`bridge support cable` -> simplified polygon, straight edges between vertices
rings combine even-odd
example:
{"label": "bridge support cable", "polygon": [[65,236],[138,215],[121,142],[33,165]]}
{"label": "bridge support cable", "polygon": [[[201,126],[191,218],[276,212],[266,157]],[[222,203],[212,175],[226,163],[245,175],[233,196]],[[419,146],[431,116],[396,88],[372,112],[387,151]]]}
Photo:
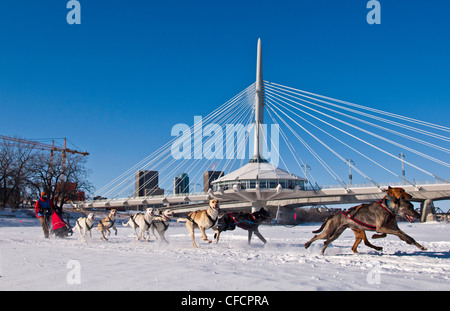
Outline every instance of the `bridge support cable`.
{"label": "bridge support cable", "polygon": [[[245,96],[236,101],[232,107],[225,112],[221,114],[216,118],[211,120],[207,123],[203,123],[203,127],[213,124],[223,127],[227,124],[232,124],[243,121],[248,112],[252,110],[252,106],[248,104],[247,96]],[[164,184],[171,181],[169,180],[174,177],[178,170],[182,170],[189,174],[203,159],[194,159],[188,158],[180,161],[179,159],[172,158],[172,160],[159,170],[166,176],[161,180],[161,184]],[[197,152],[202,152],[205,144],[210,143],[211,137],[210,138],[198,145],[194,144],[194,148],[193,152],[194,156]],[[194,131],[190,137],[194,136],[198,134],[202,136],[203,129],[194,127]],[[213,135],[214,140],[212,142],[215,146],[221,137],[217,135]],[[143,189],[152,181],[150,179],[140,187]],[[193,162],[186,168],[185,166],[188,162]],[[174,187],[178,186],[181,182],[181,180]],[[175,166],[173,165],[177,162],[180,162]],[[171,158],[171,153],[167,158]],[[172,170],[167,171],[168,167]],[[250,94],[250,96],[254,96],[254,94]],[[183,193],[186,189],[182,189]],[[157,164],[155,167],[159,167]]]}
{"label": "bridge support cable", "polygon": [[[143,165],[137,168],[134,168],[130,175],[129,175],[109,191],[115,191],[115,197],[116,197],[129,190],[130,190],[130,195],[127,196],[132,197],[132,191],[131,191],[134,179],[134,175],[135,171],[148,169],[152,167],[159,167],[165,163],[165,166],[160,170],[163,171],[168,167],[175,161],[172,156],[171,151],[172,143],[179,137],[175,137],[175,138],[171,140],[171,144],[166,144],[168,146],[158,154],[157,154],[149,161]],[[137,191],[141,191],[146,186],[156,178],[156,174],[154,176],[145,182]],[[230,108],[226,114],[224,111],[222,111],[216,115],[223,117],[229,114]],[[172,159],[172,161],[168,163],[165,162],[170,159]],[[190,130],[195,126],[192,126],[188,129]],[[121,188],[118,188],[123,185],[125,185]]]}
{"label": "bridge support cable", "polygon": [[[396,146],[412,152],[418,155],[445,166],[450,168],[450,164],[444,161],[440,160],[411,148],[404,145],[396,142],[391,139],[381,136],[370,131],[364,129],[348,122],[346,122],[340,119],[319,111],[304,104],[295,101],[291,99],[278,94],[274,91],[274,95],[287,100],[303,107],[311,110],[329,118],[358,130],[379,139]],[[312,102],[300,99],[300,101],[304,102],[308,104],[313,104]],[[291,104],[285,102],[286,104],[304,112],[300,109],[291,105]],[[347,117],[351,117],[345,114],[339,113],[340,114]],[[353,118],[358,121],[363,122],[362,120]]]}
{"label": "bridge support cable", "polygon": [[[303,99],[295,98],[298,100],[295,100],[290,97],[284,96],[285,94],[281,95],[279,90],[275,90],[271,87],[267,85],[266,90],[267,96],[277,100],[278,103],[282,103],[283,106],[288,106],[297,110],[303,114],[309,116],[350,136],[400,161],[402,160],[381,148],[376,146],[346,131],[319,118],[311,113],[307,112],[299,107],[299,106],[326,117],[379,139],[383,140],[383,141],[412,152],[418,155],[443,166],[450,167],[450,164],[446,162],[430,156],[401,144],[392,141],[392,139],[384,137],[345,121],[340,118],[334,117],[328,114],[306,105],[307,104],[313,104],[316,106],[321,106]],[[407,161],[403,162],[426,174],[441,181],[448,182],[443,179]],[[348,116],[347,114],[339,113],[342,116]],[[307,103],[303,105],[301,102]],[[352,118],[355,120],[361,120]],[[445,152],[445,150],[440,150]]]}
{"label": "bridge support cable", "polygon": [[[322,145],[336,156],[342,161],[347,164],[347,160],[327,144],[322,140],[312,133],[293,119],[285,112],[282,110],[276,105],[271,105],[271,107],[273,106],[274,107],[290,119],[303,130],[311,136]],[[352,167],[363,177],[369,181],[377,187],[381,189],[381,188],[378,183],[377,183],[365,174],[357,167],[353,165]],[[308,122],[308,121],[298,115],[294,113],[295,115]],[[348,187],[344,187],[348,192]],[[270,94],[266,94],[269,95],[266,97],[270,98]],[[287,110],[292,113],[293,112],[288,109]]]}
{"label": "bridge support cable", "polygon": [[[364,110],[394,118],[409,122],[414,124],[423,126],[450,133],[450,128],[445,126],[435,124],[428,122],[407,117],[385,111],[372,108],[337,99],[313,93],[302,90],[297,89],[268,81],[264,81],[265,85],[266,86],[280,87],[279,88],[292,91],[298,95],[306,97],[307,96],[303,94],[307,94],[316,97],[325,99],[334,102],[342,104]],[[312,97],[307,97],[318,101],[320,101]],[[381,121],[386,121],[380,118],[376,118]],[[398,126],[404,126],[400,123],[397,123]],[[448,137],[442,137],[446,140],[448,140]],[[326,103],[334,105],[327,101]]]}
{"label": "bridge support cable", "polygon": [[[368,125],[376,128],[407,139],[418,143],[425,146],[430,147],[443,152],[450,154],[450,149],[446,148],[412,136],[403,133],[375,123],[370,122],[365,120],[360,117],[353,116],[324,106],[298,97],[293,95],[302,96],[309,99],[318,101],[325,104],[331,105],[335,107],[368,117],[377,119],[383,122],[389,122],[384,118],[380,118],[365,113],[363,114],[356,110],[350,109],[334,104],[321,100],[316,99],[302,94],[296,93],[290,90],[286,90],[278,87],[267,87],[274,92],[278,94],[287,96],[292,98],[331,112],[341,115],[348,118]],[[444,140],[448,142],[450,138],[440,135],[439,138]],[[399,125],[403,126],[402,124]]]}
{"label": "bridge support cable", "polygon": [[[307,120],[303,118],[302,118],[304,121],[316,128],[325,134],[331,137],[342,144],[360,155],[376,165],[390,173],[394,176],[401,179],[404,178],[399,175],[395,173],[379,163],[348,144],[321,128]],[[379,187],[379,185],[369,177],[365,174],[361,175],[373,184]],[[352,168],[356,168],[353,164],[349,164]],[[414,184],[410,183],[411,185],[415,186]],[[346,159],[345,161],[348,163]]]}
{"label": "bridge support cable", "polygon": [[[342,144],[365,158],[375,164],[399,178],[403,178],[401,177],[379,163],[369,157],[352,147],[348,144],[339,139],[323,129],[314,124],[302,117],[297,114],[286,108],[289,112],[297,116],[301,119],[322,132],[327,135],[331,137]],[[366,174],[364,173],[357,167],[353,164],[350,164],[352,168],[353,168],[364,178],[374,185],[379,188],[381,188],[377,182],[376,182]],[[347,164],[349,162],[337,153],[334,154],[337,155],[339,159]],[[276,108],[282,112],[280,108],[274,104],[275,105],[271,105]],[[285,112],[282,113],[287,115]]]}
{"label": "bridge support cable", "polygon": [[[154,162],[164,154],[170,151],[170,147],[177,138],[175,137],[151,154],[133,166],[109,183],[101,188],[95,192],[103,196],[108,196],[112,194],[116,189],[130,178],[134,178],[133,175],[135,172],[139,170],[149,166],[153,162]],[[254,88],[254,83],[216,109],[204,118],[205,123],[216,116],[221,114],[232,106],[237,99],[241,97]],[[193,130],[194,125],[189,129]]]}
{"label": "bridge support cable", "polygon": [[[168,142],[162,146],[145,158],[133,166],[97,191],[96,194],[106,197],[117,198],[119,194],[130,188],[130,183],[134,185],[135,173],[136,171],[158,166],[169,158],[171,157],[171,147],[178,137],[174,137]],[[254,83],[226,102],[202,119],[204,125],[215,123],[220,118],[232,115],[232,112],[236,112],[236,108],[245,105],[243,104],[255,95],[255,87]],[[192,133],[195,125],[193,125],[189,128]],[[247,102],[247,106],[251,106]]]}
{"label": "bridge support cable", "polygon": [[[311,189],[315,189],[317,184],[317,182],[314,177],[311,173],[309,174],[310,178],[307,178],[306,165],[305,163],[300,156],[293,146],[291,141],[288,138],[281,126],[280,126],[279,130],[281,135],[284,142],[288,148],[294,160],[297,164],[299,168],[303,169],[304,167],[304,174],[308,181],[311,187]],[[269,105],[268,107],[267,105],[266,110],[274,124],[278,124],[279,126],[279,123],[272,114]],[[313,184],[311,181],[314,181],[314,186]]]}
{"label": "bridge support cable", "polygon": [[[348,191],[348,188],[346,184],[333,170],[319,155],[314,149],[310,147],[308,143],[303,139],[301,137],[297,132],[293,130],[291,126],[271,107],[269,98],[265,98],[268,100],[269,105],[266,105],[282,122],[290,131],[302,144],[313,156],[325,169],[342,187]],[[303,129],[305,128],[296,122],[290,116],[286,114],[286,116]],[[282,112],[281,109],[280,112]]]}
{"label": "bridge support cable", "polygon": [[[253,108],[246,101],[242,101],[242,105],[240,108],[231,110],[229,112],[228,118],[223,119],[222,121],[218,120],[214,122],[222,128],[225,128],[226,124],[243,124],[243,122],[249,122],[249,115],[252,115]],[[162,169],[163,172],[165,172],[166,178],[162,182],[163,185],[168,179],[172,178],[176,171],[182,168],[190,161],[193,161],[188,167],[183,170],[187,173],[194,173],[193,181],[197,179],[199,174],[203,174],[202,170],[207,164],[211,165],[210,160],[201,158],[203,159],[186,159],[179,163],[176,168],[172,169],[169,173]],[[215,134],[196,148],[193,152],[199,151],[208,143],[215,146],[219,143],[223,143],[222,139],[219,135]],[[201,163],[202,161],[205,162],[201,168],[197,170],[197,165]],[[223,160],[223,157],[219,162],[217,166],[221,167],[220,166]],[[251,123],[244,123],[249,125]]]}
{"label": "bridge support cable", "polygon": [[[235,162],[237,159],[237,154],[236,157],[233,157],[226,159],[225,165],[221,166],[223,162],[226,157],[222,158],[218,163],[214,163],[214,167],[218,167],[222,171],[226,172],[231,170],[232,167],[234,167]],[[242,120],[243,123],[239,122],[235,124],[244,124],[248,126],[252,125],[252,120],[254,120],[255,109],[250,109],[250,111],[246,114]],[[199,174],[202,174],[206,168],[204,167],[207,165],[211,165],[211,161],[205,160],[203,166],[197,170],[196,175],[194,175],[193,180],[199,179]],[[239,144],[236,149],[236,154],[240,148],[242,148],[248,143],[249,131],[246,131],[246,135],[244,138]],[[213,176],[210,176],[208,182],[209,184]]]}
{"label": "bridge support cable", "polygon": [[[251,127],[254,122],[255,113],[256,113],[254,107],[251,111],[250,115],[246,122],[242,124],[244,124],[248,127],[248,131],[245,132],[245,134],[244,138],[236,147],[236,154],[235,154],[233,149],[233,156],[229,157],[224,165],[221,170],[225,172],[230,171],[231,171],[235,164],[235,162],[238,158],[239,157],[238,152],[241,150],[245,150],[245,146],[247,146],[249,141]],[[241,159],[239,167],[243,166],[243,162],[245,158],[245,156]],[[220,161],[216,167],[220,167],[221,162]],[[234,136],[233,139],[234,141]]]}
{"label": "bridge support cable", "polygon": [[[311,116],[316,119],[342,132],[368,145],[388,155],[397,160],[399,160],[396,156],[375,145],[364,140],[344,130],[340,129],[340,128],[325,121],[309,113],[282,100],[277,101],[282,102],[294,108],[307,115]],[[405,163],[432,177],[437,179],[441,181],[447,182],[447,181],[421,168],[411,163],[404,160],[403,159],[404,163]],[[288,111],[296,116],[302,118],[304,121],[304,119],[294,112],[292,110],[288,109]],[[271,96],[270,92],[266,92],[269,98]],[[413,184],[413,183],[408,182],[408,183]]]}

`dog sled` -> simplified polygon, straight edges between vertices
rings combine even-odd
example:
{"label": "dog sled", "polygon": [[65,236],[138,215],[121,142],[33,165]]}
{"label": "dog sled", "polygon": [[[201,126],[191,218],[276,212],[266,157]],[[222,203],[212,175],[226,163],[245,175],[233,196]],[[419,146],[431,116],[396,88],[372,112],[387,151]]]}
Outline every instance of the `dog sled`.
{"label": "dog sled", "polygon": [[51,221],[49,227],[50,232],[59,238],[64,238],[73,235],[73,231],[71,227],[68,222],[64,221],[64,220],[61,213],[54,209],[51,215]]}

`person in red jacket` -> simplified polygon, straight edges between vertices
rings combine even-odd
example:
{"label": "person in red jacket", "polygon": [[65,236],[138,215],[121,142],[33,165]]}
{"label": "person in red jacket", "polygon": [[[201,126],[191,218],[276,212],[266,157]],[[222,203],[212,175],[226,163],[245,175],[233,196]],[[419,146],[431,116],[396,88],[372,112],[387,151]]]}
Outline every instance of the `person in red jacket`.
{"label": "person in red jacket", "polygon": [[53,200],[51,200],[48,196],[46,192],[42,192],[40,198],[36,201],[35,208],[36,217],[40,220],[41,224],[44,234],[45,238],[49,238],[49,230],[47,224],[47,222],[50,218],[52,209],[55,207]]}

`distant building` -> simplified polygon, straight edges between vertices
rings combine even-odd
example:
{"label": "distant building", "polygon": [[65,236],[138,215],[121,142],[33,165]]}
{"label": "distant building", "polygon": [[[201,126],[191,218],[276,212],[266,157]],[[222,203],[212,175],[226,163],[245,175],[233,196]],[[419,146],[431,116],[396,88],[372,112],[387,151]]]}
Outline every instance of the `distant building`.
{"label": "distant building", "polygon": [[138,197],[157,195],[164,195],[164,189],[159,188],[159,176],[158,171],[142,170],[144,171],[137,171],[135,174],[135,196]]}
{"label": "distant building", "polygon": [[189,193],[189,178],[188,174],[184,173],[182,173],[177,176],[177,177],[174,178],[174,194],[178,194],[185,193],[185,194]]}
{"label": "distant building", "polygon": [[65,198],[66,200],[79,201],[86,201],[85,192],[83,191],[79,191],[78,189],[78,185],[77,183],[69,182],[61,182],[63,183],[58,183],[56,187],[56,195],[58,195],[64,192]]}
{"label": "distant building", "polygon": [[205,171],[203,174],[203,191],[206,192],[212,187],[211,183],[217,179],[224,176],[224,172],[222,171]]}

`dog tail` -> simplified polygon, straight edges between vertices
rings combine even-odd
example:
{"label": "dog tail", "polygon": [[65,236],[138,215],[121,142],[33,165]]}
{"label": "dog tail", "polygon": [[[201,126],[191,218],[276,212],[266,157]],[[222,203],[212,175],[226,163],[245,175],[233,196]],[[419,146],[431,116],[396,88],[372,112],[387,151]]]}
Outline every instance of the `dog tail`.
{"label": "dog tail", "polygon": [[79,227],[78,220],[73,228],[73,230],[79,230],[80,234],[81,232],[81,228]]}
{"label": "dog tail", "polygon": [[321,226],[318,230],[312,231],[312,233],[316,233],[314,234],[322,232],[325,227],[327,223],[333,216],[329,216],[331,217],[327,217]]}
{"label": "dog tail", "polygon": [[96,231],[102,231],[103,230],[103,226],[104,226],[102,222],[103,221],[100,221],[97,226]]}
{"label": "dog tail", "polygon": [[186,222],[189,220],[186,218],[178,218],[177,220],[177,224],[179,222]]}

